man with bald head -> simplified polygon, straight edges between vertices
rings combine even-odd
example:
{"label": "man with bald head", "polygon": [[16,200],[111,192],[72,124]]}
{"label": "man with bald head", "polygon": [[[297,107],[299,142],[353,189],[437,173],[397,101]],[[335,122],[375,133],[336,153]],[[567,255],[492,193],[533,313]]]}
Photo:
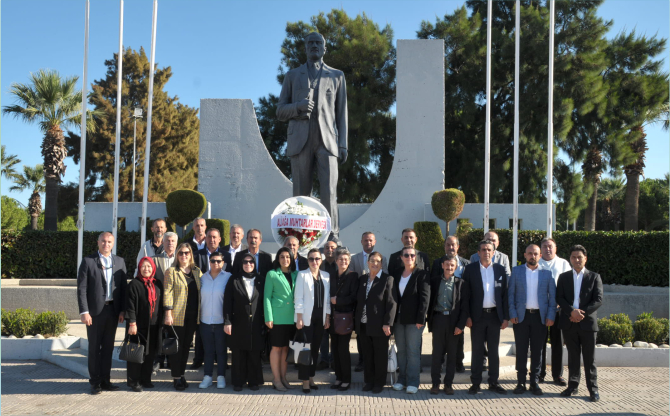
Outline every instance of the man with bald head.
{"label": "man with bald head", "polygon": [[337,203],[338,159],[340,163],[346,163],[348,150],[347,133],[348,132],[346,84],[343,72],[328,66],[322,60],[327,49],[324,37],[319,33],[311,32],[304,40],[308,61],[297,68],[291,70],[285,75],[276,113],[279,120],[289,122],[286,154],[291,158],[293,196],[311,196],[315,168],[319,177],[321,202],[330,213],[332,232],[336,237],[339,233],[339,227]]}
{"label": "man with bald head", "polygon": [[[507,255],[497,250],[499,243],[499,237],[497,233],[493,231],[489,231],[485,234],[484,239],[493,243],[494,247],[494,251],[492,261],[495,264],[499,264],[504,267],[508,276],[511,274],[510,263],[509,259]],[[475,263],[479,261],[479,253],[474,253],[470,258],[470,263]]]}

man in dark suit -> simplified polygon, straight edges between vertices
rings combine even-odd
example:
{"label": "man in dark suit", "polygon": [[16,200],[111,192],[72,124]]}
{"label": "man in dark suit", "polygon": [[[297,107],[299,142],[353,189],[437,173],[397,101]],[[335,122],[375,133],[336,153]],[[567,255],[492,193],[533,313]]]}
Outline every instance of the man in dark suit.
{"label": "man in dark suit", "polygon": [[270,254],[260,250],[260,246],[262,242],[262,233],[257,229],[250,229],[247,233],[247,241],[248,249],[240,251],[235,258],[232,274],[237,275],[242,272],[242,267],[241,258],[247,253],[252,254],[255,258],[258,272],[263,280],[264,279],[268,271],[272,270],[272,258]]}
{"label": "man in dark suit", "polygon": [[430,297],[427,321],[429,332],[432,332],[432,357],[431,370],[432,386],[430,394],[439,394],[441,366],[445,353],[447,354],[447,366],[444,381],[444,390],[447,395],[454,395],[452,385],[458,358],[457,350],[458,338],[462,338],[462,333],[469,315],[469,286],[467,282],[454,275],[459,263],[457,255],[447,254],[441,258],[442,262],[440,266],[443,271],[441,275],[436,276],[431,279]]}
{"label": "man in dark suit", "polygon": [[123,323],[125,308],[125,295],[127,283],[126,270],[124,259],[111,253],[114,243],[114,238],[111,232],[102,232],[98,239],[98,252],[84,258],[79,268],[77,279],[77,296],[81,322],[86,325],[89,346],[88,351],[88,368],[92,394],[99,394],[103,390],[114,391],[119,387],[110,383],[112,355],[116,331],[118,323]]}
{"label": "man in dark suit", "polygon": [[557,301],[561,309],[560,325],[567,350],[569,376],[567,389],[562,392],[561,396],[568,397],[577,393],[580,380],[580,354],[583,358],[586,383],[590,394],[590,401],[595,402],[600,400],[597,381],[597,371],[594,360],[596,338],[598,329],[597,318],[597,309],[602,305],[603,295],[602,281],[599,274],[586,269],[587,253],[585,248],[580,245],[570,247],[570,262],[573,269],[560,275],[557,286]]}
{"label": "man in dark suit", "polygon": [[498,264],[492,263],[492,256],[495,249],[493,243],[487,240],[483,240],[478,245],[479,262],[472,263],[464,268],[463,279],[469,283],[470,291],[470,316],[465,324],[471,329],[472,338],[472,373],[471,377],[472,385],[469,390],[468,394],[475,394],[481,390],[482,373],[485,344],[489,346],[489,365],[488,376],[489,390],[502,394],[506,394],[506,390],[498,383],[499,371],[499,361],[498,348],[500,337],[500,330],[507,328],[509,317],[507,287],[507,274],[504,267]]}
{"label": "man in dark suit", "polygon": [[230,236],[230,244],[224,246],[222,249],[223,252],[228,252],[231,260],[231,271],[234,261],[235,257],[237,253],[248,248],[242,241],[244,237],[244,230],[242,226],[238,224],[233,224],[230,229],[229,238]]}
{"label": "man in dark suit", "polygon": [[298,237],[290,236],[285,239],[284,243],[284,247],[289,248],[293,256],[293,261],[295,262],[297,271],[301,271],[305,270],[309,268],[308,260],[303,256],[299,255],[299,242],[297,238]]}
{"label": "man in dark suit", "polygon": [[[444,247],[445,255],[455,256],[457,263],[457,267],[453,275],[458,278],[461,278],[465,267],[472,262],[458,255],[459,246],[460,244],[457,236],[450,236],[445,239]],[[462,331],[457,337],[456,366],[456,372],[461,373],[465,372],[465,368],[463,364],[464,358],[464,336]],[[443,274],[442,262],[444,257],[435,259],[431,268],[431,281],[435,279],[439,279]]]}
{"label": "man in dark suit", "polygon": [[[389,258],[388,271],[390,275],[394,277],[394,279],[400,279],[401,274],[404,269],[404,264],[402,260],[402,249],[394,253]],[[416,233],[412,228],[407,228],[402,231],[401,240],[403,244],[403,247],[414,247],[417,241]],[[420,270],[424,270],[428,273],[430,273],[430,260],[426,253],[416,250],[416,268]]]}

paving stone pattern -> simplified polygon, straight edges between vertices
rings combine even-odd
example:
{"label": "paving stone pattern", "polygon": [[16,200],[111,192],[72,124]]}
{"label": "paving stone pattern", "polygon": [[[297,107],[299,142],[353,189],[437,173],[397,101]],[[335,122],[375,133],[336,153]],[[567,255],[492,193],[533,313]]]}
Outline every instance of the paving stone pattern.
{"label": "paving stone pattern", "polygon": [[598,368],[601,402],[589,403],[585,385],[580,385],[580,394],[571,398],[559,397],[562,387],[543,383],[544,396],[538,398],[527,393],[519,396],[511,393],[516,383],[514,373],[501,376],[501,385],[510,390],[505,397],[486,391],[473,396],[467,394],[468,384],[455,385],[456,394],[449,398],[442,393],[438,397],[428,393],[429,385],[422,385],[418,394],[410,395],[387,388],[380,396],[362,392],[360,383],[354,383],[348,392],[335,392],[329,389],[327,384],[321,384],[319,390],[305,396],[298,387],[286,393],[275,392],[268,383],[257,392],[246,391],[235,393],[230,386],[221,391],[213,387],[206,390],[199,390],[193,382],[185,392],[175,392],[169,382],[157,382],[155,389],[141,393],[131,392],[125,385],[125,380],[112,380],[122,388],[116,392],[106,392],[91,397],[87,380],[72,372],[43,361],[2,361],[1,410],[2,415],[44,414],[55,415],[152,415],[156,414],[175,415],[439,415],[553,415],[606,414],[669,415],[669,376],[667,368]]}

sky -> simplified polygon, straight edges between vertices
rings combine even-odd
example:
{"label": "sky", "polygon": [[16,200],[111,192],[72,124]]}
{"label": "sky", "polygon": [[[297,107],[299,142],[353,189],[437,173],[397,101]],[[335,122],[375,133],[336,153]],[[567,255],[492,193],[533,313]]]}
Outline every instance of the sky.
{"label": "sky", "polygon": [[[155,59],[159,67],[171,66],[173,75],[165,88],[170,96],[177,95],[181,103],[198,108],[201,98],[245,98],[257,103],[259,98],[271,93],[279,95],[280,89],[276,76],[281,57],[280,49],[287,22],[306,21],[318,13],[341,8],[351,17],[363,13],[380,26],[391,24],[395,39],[415,39],[422,20],[432,21],[464,5],[462,0],[437,1],[419,0],[333,1],[267,1],[159,0]],[[29,74],[43,68],[58,70],[62,76],[78,75],[80,89],[83,74],[85,1],[81,0],[3,0],[0,4],[0,106],[15,104],[9,92],[10,84],[27,82]],[[612,37],[622,31],[636,30],[638,34],[668,38],[670,34],[670,2],[666,0],[606,0],[599,10],[599,17],[615,21],[608,36]],[[105,77],[104,61],[112,58],[119,46],[119,0],[91,0],[88,72],[88,84]],[[3,115],[0,120],[0,139],[9,154],[16,154],[23,164],[34,166],[42,161],[40,150],[43,135],[37,125],[29,125],[12,117]],[[125,2],[123,45],[138,50],[142,46],[149,56],[151,40],[152,0],[133,0]],[[657,125],[646,128],[649,149],[646,163],[645,178],[660,178],[670,170],[670,149],[668,135]],[[10,195],[26,205],[31,191],[9,192],[12,182],[2,179],[0,189],[2,195]],[[68,157],[64,183],[78,181],[79,167]],[[663,55],[665,71],[670,72],[670,61],[667,48]],[[78,126],[71,130],[79,132]]]}

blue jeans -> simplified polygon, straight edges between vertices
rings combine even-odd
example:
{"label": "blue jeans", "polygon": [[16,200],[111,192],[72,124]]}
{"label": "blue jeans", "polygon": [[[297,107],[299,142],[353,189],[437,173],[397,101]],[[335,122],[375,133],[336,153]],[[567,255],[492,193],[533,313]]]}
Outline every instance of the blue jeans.
{"label": "blue jeans", "polygon": [[209,325],[201,322],[199,325],[204,351],[204,375],[213,376],[214,363],[215,353],[217,360],[217,376],[225,376],[225,371],[227,360],[226,336],[223,330],[223,324],[215,324]]}
{"label": "blue jeans", "polygon": [[420,381],[420,367],[422,334],[425,326],[418,330],[415,323],[406,325],[400,324],[394,324],[394,330],[395,340],[397,347],[397,357],[399,372],[398,383],[408,386],[419,387]]}

